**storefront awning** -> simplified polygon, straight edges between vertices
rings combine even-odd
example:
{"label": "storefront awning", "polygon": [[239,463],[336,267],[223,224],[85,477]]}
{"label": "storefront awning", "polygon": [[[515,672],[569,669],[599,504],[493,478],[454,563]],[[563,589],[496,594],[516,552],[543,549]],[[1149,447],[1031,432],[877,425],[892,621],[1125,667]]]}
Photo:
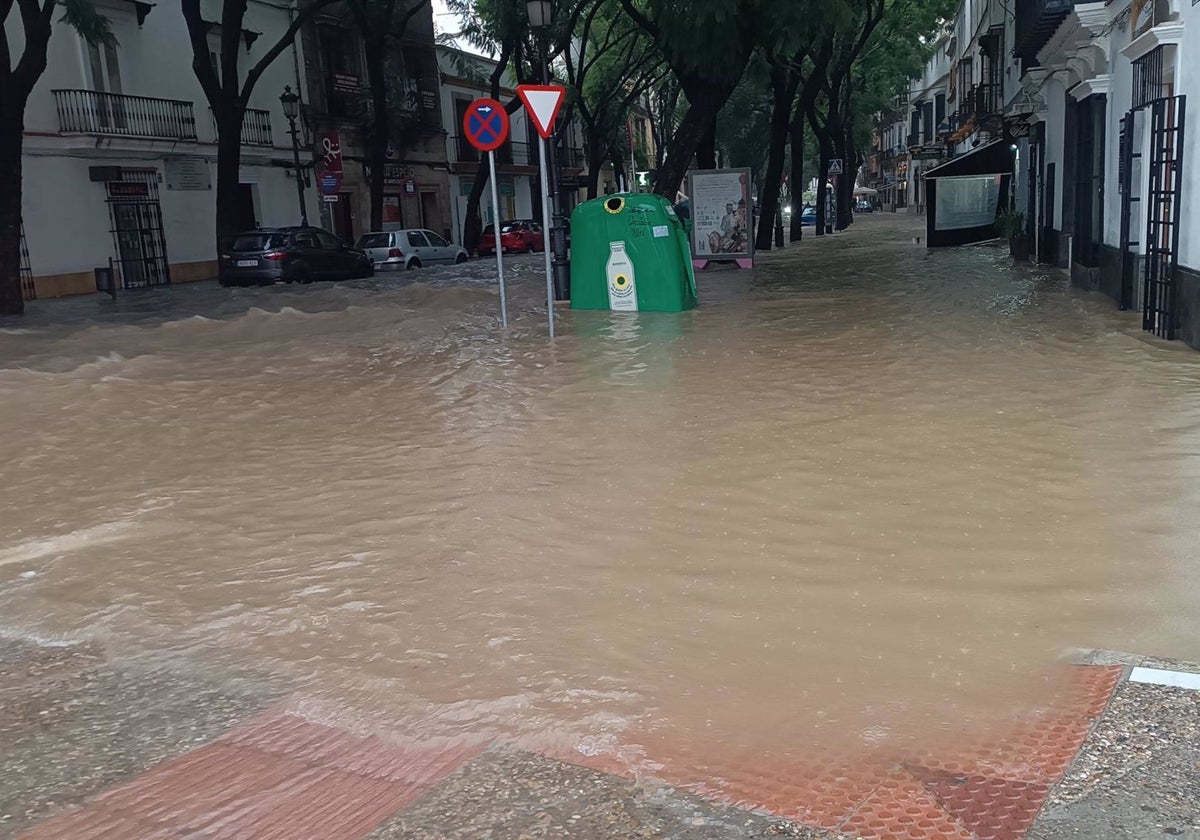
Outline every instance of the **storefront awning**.
{"label": "storefront awning", "polygon": [[1011,174],[1013,170],[1013,153],[1009,141],[1005,139],[996,139],[965,154],[925,171],[922,176],[927,179],[933,178],[996,174]]}

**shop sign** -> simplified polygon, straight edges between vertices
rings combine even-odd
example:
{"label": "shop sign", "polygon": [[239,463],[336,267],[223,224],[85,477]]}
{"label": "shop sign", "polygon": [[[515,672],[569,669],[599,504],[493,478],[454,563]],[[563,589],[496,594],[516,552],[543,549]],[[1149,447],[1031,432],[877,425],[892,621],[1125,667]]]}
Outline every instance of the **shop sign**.
{"label": "shop sign", "polygon": [[922,160],[936,160],[944,158],[946,155],[945,147],[938,145],[925,145],[912,150],[912,155],[913,159]]}
{"label": "shop sign", "polygon": [[398,164],[385,164],[384,169],[384,182],[385,186],[398,187],[402,187],[406,180],[413,178],[413,171],[411,167]]}
{"label": "shop sign", "polygon": [[[500,195],[512,197],[515,196],[515,187],[514,182],[510,179],[500,178],[498,181],[498,191]],[[460,195],[464,197],[468,197],[473,189],[473,181],[462,179],[460,182]]]}
{"label": "shop sign", "polygon": [[144,182],[107,182],[107,191],[110,198],[149,198],[149,185]]}
{"label": "shop sign", "polygon": [[382,221],[385,223],[391,223],[398,224],[402,222],[402,216],[400,202],[400,197],[395,195],[385,195],[383,201],[383,214]]}

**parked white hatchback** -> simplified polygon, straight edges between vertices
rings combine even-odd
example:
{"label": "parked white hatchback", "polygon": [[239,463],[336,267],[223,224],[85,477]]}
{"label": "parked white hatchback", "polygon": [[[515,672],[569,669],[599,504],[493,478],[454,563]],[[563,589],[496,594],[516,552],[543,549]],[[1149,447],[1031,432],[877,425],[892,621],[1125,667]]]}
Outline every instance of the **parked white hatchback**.
{"label": "parked white hatchback", "polygon": [[356,247],[369,256],[376,271],[393,270],[409,270],[428,265],[465,263],[468,259],[468,252],[461,247],[448,242],[441,236],[431,231],[420,229],[401,230],[367,233],[360,237]]}

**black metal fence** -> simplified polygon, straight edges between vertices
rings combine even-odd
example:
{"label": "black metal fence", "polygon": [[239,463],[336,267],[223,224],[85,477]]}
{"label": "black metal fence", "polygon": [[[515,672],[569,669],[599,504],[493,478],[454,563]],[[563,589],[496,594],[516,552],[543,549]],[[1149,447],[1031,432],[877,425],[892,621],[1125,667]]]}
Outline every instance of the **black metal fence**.
{"label": "black metal fence", "polygon": [[139,137],[159,139],[196,140],[196,131],[193,102],[170,100],[86,90],[53,90],[61,132]]}
{"label": "black metal fence", "polygon": [[22,222],[20,229],[20,259],[19,270],[22,295],[25,300],[36,300],[36,288],[33,278],[29,252]]}

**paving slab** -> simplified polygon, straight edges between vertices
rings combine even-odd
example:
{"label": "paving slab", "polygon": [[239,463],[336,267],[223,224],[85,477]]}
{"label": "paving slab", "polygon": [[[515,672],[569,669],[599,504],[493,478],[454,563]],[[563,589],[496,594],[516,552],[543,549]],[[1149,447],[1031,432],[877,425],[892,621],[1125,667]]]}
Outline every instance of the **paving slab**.
{"label": "paving slab", "polygon": [[0,838],[11,837],[38,820],[83,802],[86,798],[141,773],[160,762],[212,740],[280,695],[284,686],[266,678],[241,680],[233,687],[162,668],[112,665],[96,645],[49,647],[22,641],[0,641]]}
{"label": "paving slab", "polygon": [[469,763],[447,781],[370,835],[370,840],[536,840],[555,838],[661,838],[668,840],[753,840],[760,838],[792,837],[807,840],[850,840],[850,835],[819,831],[776,818],[710,802],[660,784],[643,783],[526,752],[501,749],[492,750]]}

